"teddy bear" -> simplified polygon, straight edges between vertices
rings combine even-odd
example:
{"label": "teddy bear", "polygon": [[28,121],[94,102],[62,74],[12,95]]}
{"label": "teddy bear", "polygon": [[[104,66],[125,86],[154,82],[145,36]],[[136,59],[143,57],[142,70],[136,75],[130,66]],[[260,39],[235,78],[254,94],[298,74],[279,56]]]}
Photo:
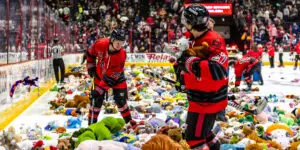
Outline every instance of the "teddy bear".
{"label": "teddy bear", "polygon": [[163,134],[159,134],[155,136],[154,136],[148,141],[143,145],[141,149],[144,150],[184,150],[181,145],[172,140],[169,136]]}
{"label": "teddy bear", "polygon": [[75,95],[73,99],[74,100],[69,101],[65,104],[65,108],[78,108],[78,107],[82,108],[86,108],[89,103],[90,105],[90,101],[88,96]]}
{"label": "teddy bear", "polygon": [[176,142],[180,144],[183,148],[183,149],[187,150],[190,149],[190,148],[186,141],[184,140],[183,139],[183,135],[182,137],[183,133],[183,130],[180,128],[172,128],[168,130],[168,136]]}
{"label": "teddy bear", "polygon": [[66,102],[67,104],[67,100],[65,98],[61,99],[56,99],[49,102],[47,103],[50,104],[50,109],[53,110],[54,110],[60,107],[61,106],[63,106]]}
{"label": "teddy bear", "polygon": [[192,56],[196,56],[202,58],[206,58],[208,57],[209,47],[208,43],[206,42],[202,42],[200,46],[196,46],[188,49],[187,52],[188,54]]}
{"label": "teddy bear", "polygon": [[4,131],[4,129],[1,136],[0,134],[0,146],[1,146],[5,149],[21,150],[21,148],[16,144],[19,142],[21,142],[22,138],[21,136],[16,134],[15,132],[15,128],[11,126],[11,127],[8,128],[8,131]]}
{"label": "teddy bear", "polygon": [[63,139],[58,139],[57,149],[60,150],[67,150],[71,148],[71,143],[70,145],[69,139],[65,138]]}
{"label": "teddy bear", "polygon": [[56,133],[61,134],[61,133],[65,133],[66,132],[66,128],[62,127],[58,127],[57,129],[56,127]]}
{"label": "teddy bear", "polygon": [[98,140],[100,141],[105,139],[106,140],[110,140],[112,139],[112,135],[110,134],[114,134],[118,132],[124,127],[125,123],[125,122],[123,119],[119,118],[115,118],[110,116],[105,118],[99,122],[92,124],[87,128],[82,128],[78,131],[75,131],[70,139],[70,142],[72,146],[72,148],[76,148],[82,142],[88,140]]}

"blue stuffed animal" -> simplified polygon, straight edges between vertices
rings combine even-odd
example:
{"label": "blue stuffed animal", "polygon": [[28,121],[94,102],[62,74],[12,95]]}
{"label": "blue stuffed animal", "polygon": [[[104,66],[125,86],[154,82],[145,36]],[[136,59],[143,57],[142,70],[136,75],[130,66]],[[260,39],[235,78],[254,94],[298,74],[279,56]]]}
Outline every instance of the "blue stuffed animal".
{"label": "blue stuffed animal", "polygon": [[68,119],[66,127],[70,129],[71,127],[71,129],[80,128],[81,126],[81,120],[80,116],[76,117],[71,117]]}

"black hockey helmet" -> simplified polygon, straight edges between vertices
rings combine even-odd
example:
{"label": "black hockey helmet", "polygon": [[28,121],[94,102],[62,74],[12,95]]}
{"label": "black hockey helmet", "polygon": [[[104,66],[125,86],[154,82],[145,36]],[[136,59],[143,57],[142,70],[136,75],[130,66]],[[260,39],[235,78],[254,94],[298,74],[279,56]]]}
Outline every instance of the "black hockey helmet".
{"label": "black hockey helmet", "polygon": [[185,25],[188,24],[190,24],[191,25],[193,29],[200,31],[207,29],[207,27],[209,23],[209,18],[210,18],[208,10],[203,6],[198,4],[194,4],[187,7],[186,7],[182,13],[181,23]]}
{"label": "black hockey helmet", "polygon": [[56,37],[53,41],[56,45],[59,41],[59,38]]}
{"label": "black hockey helmet", "polygon": [[114,41],[114,40],[125,41],[125,34],[124,30],[120,29],[114,29],[111,34],[111,40]]}

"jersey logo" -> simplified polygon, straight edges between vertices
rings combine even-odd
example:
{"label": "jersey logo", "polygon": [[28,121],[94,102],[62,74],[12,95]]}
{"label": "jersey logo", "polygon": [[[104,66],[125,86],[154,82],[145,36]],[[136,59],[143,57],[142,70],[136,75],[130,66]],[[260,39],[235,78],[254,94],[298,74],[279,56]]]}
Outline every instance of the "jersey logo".
{"label": "jersey logo", "polygon": [[242,64],[246,62],[249,62],[250,61],[250,57],[244,57],[246,58],[242,58],[240,61],[240,64]]}
{"label": "jersey logo", "polygon": [[217,48],[221,47],[221,43],[219,39],[216,39],[212,41],[212,46],[216,47]]}
{"label": "jersey logo", "polygon": [[215,61],[221,64],[223,64],[228,60],[228,56],[223,52],[220,53],[210,59],[214,61]]}

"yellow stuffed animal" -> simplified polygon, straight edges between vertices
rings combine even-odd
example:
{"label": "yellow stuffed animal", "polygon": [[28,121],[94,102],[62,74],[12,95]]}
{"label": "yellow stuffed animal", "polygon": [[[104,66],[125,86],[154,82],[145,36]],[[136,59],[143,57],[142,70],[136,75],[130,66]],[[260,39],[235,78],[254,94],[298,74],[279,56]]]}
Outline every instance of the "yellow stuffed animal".
{"label": "yellow stuffed animal", "polygon": [[245,136],[246,137],[256,142],[256,144],[250,144],[244,149],[248,150],[252,150],[256,148],[258,147],[256,146],[260,147],[259,144],[266,144],[271,145],[269,146],[279,150],[282,150],[282,147],[277,143],[273,141],[268,141],[263,139],[259,137],[258,136],[255,130],[253,130],[246,126],[244,126],[243,129],[243,133]]}

